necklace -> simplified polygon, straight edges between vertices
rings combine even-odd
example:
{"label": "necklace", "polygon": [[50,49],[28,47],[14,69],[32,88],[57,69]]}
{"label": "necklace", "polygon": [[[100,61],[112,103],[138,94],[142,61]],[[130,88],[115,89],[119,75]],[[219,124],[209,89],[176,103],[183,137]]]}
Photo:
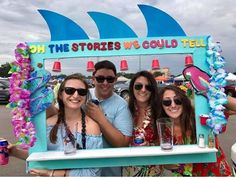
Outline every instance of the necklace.
{"label": "necklace", "polygon": [[[77,149],[86,149],[86,123],[85,116],[86,116],[84,111],[83,111],[81,107],[81,117],[82,129],[81,131],[82,135],[81,133],[82,137],[82,148],[80,146],[77,142],[76,144],[76,147]],[[75,137],[75,136],[71,131],[69,128],[69,127],[66,123],[64,119],[65,126],[66,136],[69,138],[73,145],[75,144],[76,140],[77,137]],[[74,132],[76,132],[76,136],[77,134],[77,130]]]}
{"label": "necklace", "polygon": [[[139,145],[137,146],[144,145],[146,144],[146,140],[145,138],[146,134],[146,130],[145,130],[150,123],[151,121],[151,108],[149,107],[146,109],[145,110],[144,119],[141,126],[139,128],[138,126],[134,127],[134,137],[133,141],[134,145]],[[138,116],[139,116],[138,112],[138,108],[136,108],[136,112],[135,112],[136,114],[135,121],[137,125]]]}

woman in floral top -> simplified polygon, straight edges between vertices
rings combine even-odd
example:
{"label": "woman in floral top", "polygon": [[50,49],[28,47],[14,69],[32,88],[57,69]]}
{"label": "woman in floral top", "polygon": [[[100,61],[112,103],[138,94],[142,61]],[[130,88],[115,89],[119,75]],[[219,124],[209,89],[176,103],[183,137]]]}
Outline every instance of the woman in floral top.
{"label": "woman in floral top", "polygon": [[[174,122],[174,143],[179,145],[184,144],[192,144],[196,143],[195,119],[194,110],[189,99],[181,89],[175,86],[169,85],[162,89],[160,96],[160,106],[162,106],[160,113],[157,117],[170,117]],[[188,164],[166,165],[164,167],[172,172],[172,175],[179,176],[230,176],[231,174],[230,167],[226,160],[225,155],[222,149],[220,148],[217,137],[215,139],[215,146],[218,150],[217,154],[216,152],[217,161],[212,163],[202,163]]]}
{"label": "woman in floral top", "polygon": [[[174,144],[176,145],[191,144],[196,143],[196,136],[194,114],[194,110],[192,106],[191,107],[191,102],[185,94],[181,89],[175,86],[170,85],[163,88],[160,93],[160,99],[159,104],[158,104],[161,108],[158,115],[158,118],[164,117],[168,117],[171,118],[174,123]],[[165,165],[164,168],[167,169],[164,173],[168,170],[168,175],[179,176],[192,176],[192,171],[193,165],[191,164],[173,164],[169,165]]]}
{"label": "woman in floral top", "polygon": [[[133,117],[134,123],[133,136],[131,141],[130,146],[152,146],[157,144],[157,135],[155,121],[157,114],[156,110],[157,104],[157,94],[158,96],[157,84],[152,74],[146,71],[141,71],[136,73],[130,83],[129,89],[130,93],[129,100],[129,108]],[[158,165],[151,165],[147,166],[131,166],[123,168],[123,176],[158,176],[162,175],[162,167]]]}

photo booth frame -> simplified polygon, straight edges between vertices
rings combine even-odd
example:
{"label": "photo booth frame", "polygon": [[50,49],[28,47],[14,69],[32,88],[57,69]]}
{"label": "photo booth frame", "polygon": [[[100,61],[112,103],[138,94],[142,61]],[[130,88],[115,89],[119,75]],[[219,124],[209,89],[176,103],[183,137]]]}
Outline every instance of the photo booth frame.
{"label": "photo booth frame", "polygon": [[[27,170],[34,168],[63,169],[72,168],[106,167],[117,166],[142,165],[188,163],[216,162],[216,148],[199,148],[197,144],[187,145],[175,145],[172,151],[168,152],[162,151],[159,146],[110,148],[87,150],[78,150],[75,155],[64,155],[64,151],[47,151],[46,121],[46,112],[43,111],[31,117],[31,119],[36,129],[36,136],[37,140],[34,146],[30,150],[27,160]],[[130,38],[98,39],[90,40],[74,40],[27,43],[30,50],[30,56],[32,69],[46,75],[48,73],[44,68],[44,59],[74,58],[79,57],[97,57],[120,56],[143,55],[185,54],[191,54],[193,58],[193,65],[208,73],[209,69],[207,62],[207,54],[208,40],[209,36],[195,36],[191,37],[185,36],[164,36],[162,37]],[[195,106],[196,130],[197,139],[200,133],[207,137],[211,129],[206,126],[201,125],[199,115],[209,113],[209,106],[208,99],[201,95],[195,94],[194,100]],[[38,92],[35,97],[42,95]]]}

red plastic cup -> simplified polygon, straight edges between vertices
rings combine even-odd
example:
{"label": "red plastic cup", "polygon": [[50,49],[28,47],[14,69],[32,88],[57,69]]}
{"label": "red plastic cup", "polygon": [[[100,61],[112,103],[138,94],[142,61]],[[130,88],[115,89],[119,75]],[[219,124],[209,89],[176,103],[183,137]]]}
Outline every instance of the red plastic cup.
{"label": "red plastic cup", "polygon": [[185,57],[185,66],[188,66],[193,65],[193,61],[192,56],[189,56],[189,55]]}
{"label": "red plastic cup", "polygon": [[201,125],[206,125],[206,122],[209,117],[209,115],[203,114],[201,114],[200,117],[200,121]]}
{"label": "red plastic cup", "polygon": [[0,140],[0,165],[7,165],[9,160],[9,155],[8,150],[7,148],[8,144],[7,140],[1,139]]}
{"label": "red plastic cup", "polygon": [[229,117],[229,112],[225,111],[224,112],[225,118],[228,119]]}
{"label": "red plastic cup", "polygon": [[[225,111],[224,114],[227,121],[228,121],[229,117],[229,112]],[[219,133],[222,133],[226,131],[226,126],[225,124],[222,128],[222,131]]]}
{"label": "red plastic cup", "polygon": [[226,131],[226,124],[223,128],[222,126],[222,131],[219,133],[222,133]]}

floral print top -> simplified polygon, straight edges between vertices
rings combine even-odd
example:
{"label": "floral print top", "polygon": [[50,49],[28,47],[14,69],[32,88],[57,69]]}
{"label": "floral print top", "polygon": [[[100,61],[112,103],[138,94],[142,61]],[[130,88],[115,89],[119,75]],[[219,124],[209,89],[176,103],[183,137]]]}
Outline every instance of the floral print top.
{"label": "floral print top", "polygon": [[[145,112],[144,119],[142,125],[138,127],[136,126],[139,114],[138,112],[139,110],[137,107],[136,109],[134,121],[135,127],[134,125],[133,133],[132,142],[131,140],[130,146],[152,146],[156,145],[157,141],[157,136],[155,132],[154,120],[151,117],[151,107],[146,107]],[[150,165],[146,166],[135,166],[123,167],[123,176],[160,176],[162,173],[162,166],[158,165]]]}
{"label": "floral print top", "polygon": [[[173,176],[192,176],[192,171],[193,167],[192,163],[188,163],[190,164],[177,164],[178,167],[175,169],[171,170]],[[180,130],[175,130],[174,133],[174,145],[178,145],[191,144],[191,138],[192,132],[190,130],[186,132],[186,138],[183,138],[182,134]]]}
{"label": "floral print top", "polygon": [[223,150],[222,149],[219,144],[219,142],[217,136],[215,138],[215,146],[218,150],[216,153],[216,157],[217,161],[213,163],[197,163],[193,165],[193,176],[232,176],[232,175],[229,163],[227,162],[226,157]]}

